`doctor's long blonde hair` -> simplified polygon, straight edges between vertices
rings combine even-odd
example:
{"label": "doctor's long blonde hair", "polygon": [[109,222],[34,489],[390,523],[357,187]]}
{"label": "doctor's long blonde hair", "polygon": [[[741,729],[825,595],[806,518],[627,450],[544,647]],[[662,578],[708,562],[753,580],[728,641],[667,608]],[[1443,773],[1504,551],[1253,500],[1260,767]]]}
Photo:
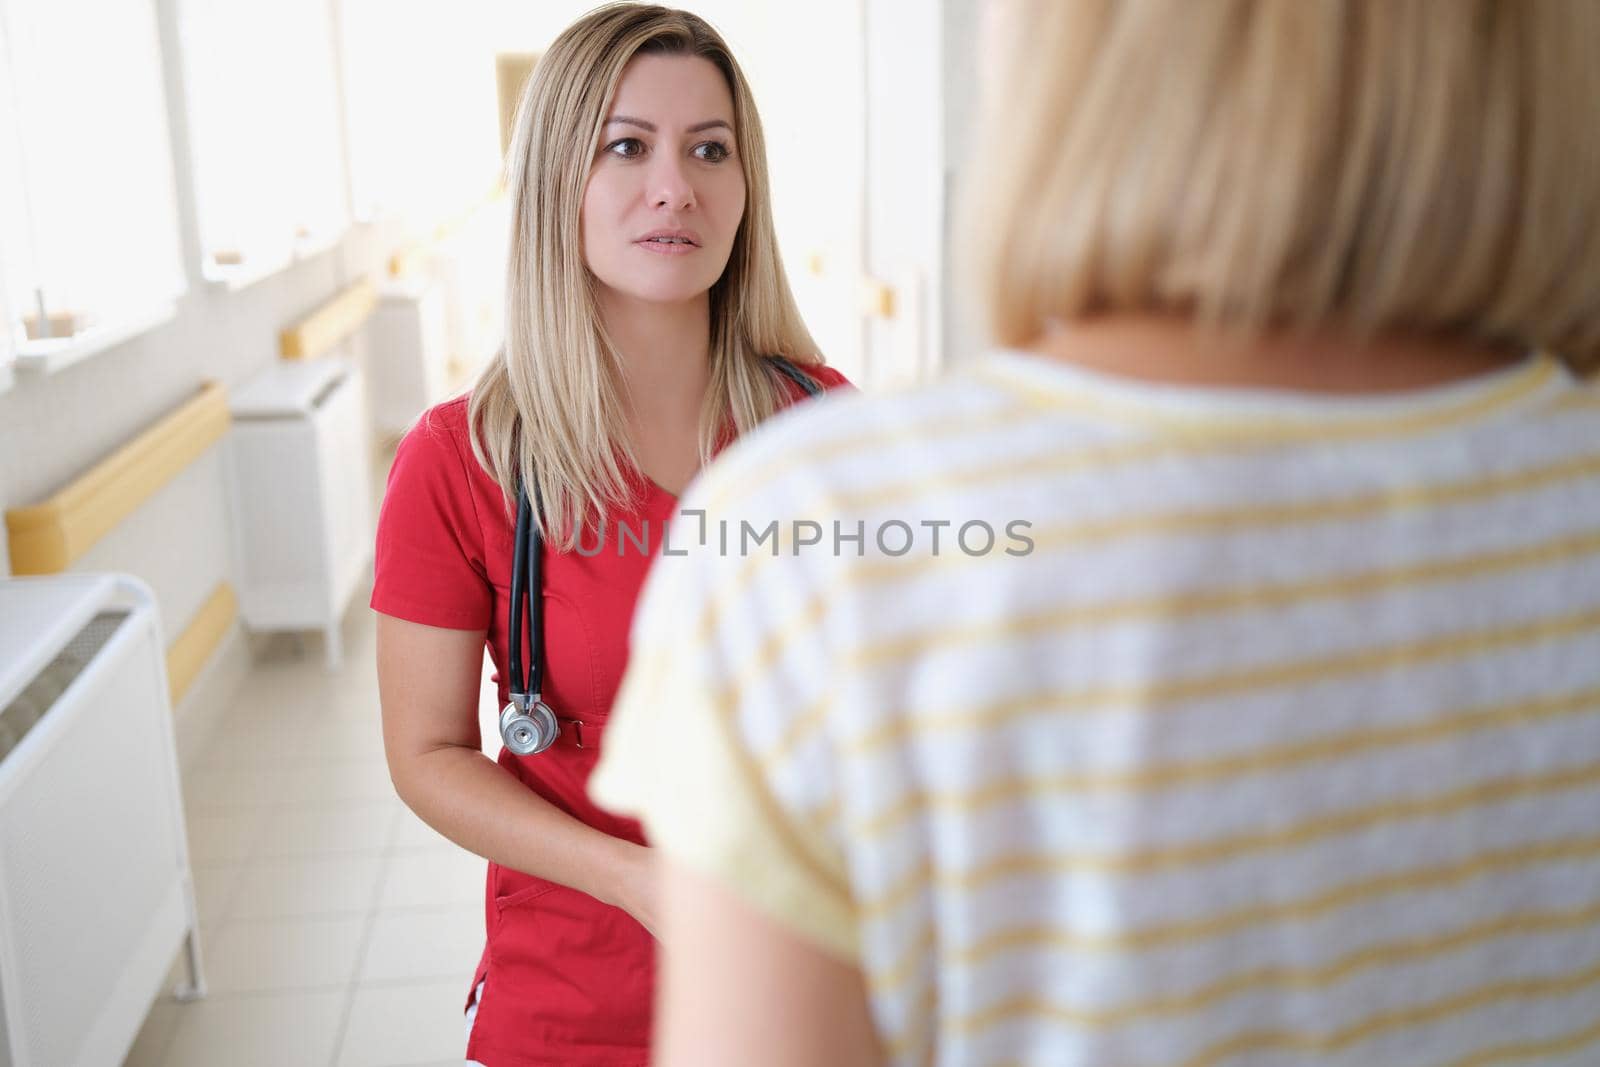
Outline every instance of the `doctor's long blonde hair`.
{"label": "doctor's long blonde hair", "polygon": [[708,458],[728,420],[740,435],[770,416],[779,406],[781,389],[763,357],[779,356],[804,365],[821,361],[799,314],[777,252],[761,124],[746,80],[723,39],[707,22],[687,12],[638,4],[612,4],[595,10],[566,29],[542,56],[521,97],[506,165],[512,216],[504,345],[476,382],[468,409],[474,452],[514,505],[518,480],[538,487],[542,500],[541,531],[553,545],[571,549],[582,527],[631,504],[625,467],[635,461],[625,428],[622,371],[618,356],[603,334],[580,239],[580,206],[603,124],[625,65],[639,53],[707,58],[723,73],[733,98],[736,148],[746,185],[746,206],[725,271],[710,291],[711,378],[701,418],[701,454]]}

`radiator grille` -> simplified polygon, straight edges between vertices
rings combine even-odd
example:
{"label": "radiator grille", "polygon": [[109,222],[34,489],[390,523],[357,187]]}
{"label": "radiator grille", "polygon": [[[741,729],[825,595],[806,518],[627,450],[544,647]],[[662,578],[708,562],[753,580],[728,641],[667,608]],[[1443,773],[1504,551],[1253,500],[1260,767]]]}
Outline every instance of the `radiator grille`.
{"label": "radiator grille", "polygon": [[35,677],[13,701],[0,710],[0,762],[13,750],[100,650],[126,617],[128,612],[105,612],[97,615],[79,631],[63,650]]}

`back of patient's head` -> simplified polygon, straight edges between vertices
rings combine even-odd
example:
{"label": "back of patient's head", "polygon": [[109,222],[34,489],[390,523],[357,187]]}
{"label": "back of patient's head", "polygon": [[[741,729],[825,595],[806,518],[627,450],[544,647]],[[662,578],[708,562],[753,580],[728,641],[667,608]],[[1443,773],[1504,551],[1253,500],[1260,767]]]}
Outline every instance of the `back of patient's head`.
{"label": "back of patient's head", "polygon": [[1409,332],[1522,349],[1545,348],[1584,370],[1600,362],[1600,1],[1574,0],[1011,0],[998,6],[988,59],[984,168],[968,210],[980,292],[997,342],[1016,345],[1036,340],[1051,321],[1123,312],[1178,314],[1247,335],[1279,326],[1350,333]]}

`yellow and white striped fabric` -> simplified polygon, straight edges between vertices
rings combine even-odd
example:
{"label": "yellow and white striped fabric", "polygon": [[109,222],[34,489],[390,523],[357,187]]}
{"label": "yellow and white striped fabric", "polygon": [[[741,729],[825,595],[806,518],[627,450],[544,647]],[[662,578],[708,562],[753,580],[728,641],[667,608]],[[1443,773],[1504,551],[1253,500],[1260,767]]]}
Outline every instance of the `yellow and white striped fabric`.
{"label": "yellow and white striped fabric", "polygon": [[[894,1063],[1100,1065],[1451,1065],[1600,1062],[1600,393],[1541,356],[1484,379],[1419,392],[1364,398],[1162,387],[1117,380],[1019,354],[998,352],[974,369],[904,395],[835,398],[769,424],[714,467],[683,504],[706,512],[709,547],[658,561],[635,624],[634,655],[592,790],[603,804],[641,814],[655,843],[865,973],[877,1024]],[[741,553],[736,524],[802,520],[825,527],[823,543]],[[996,530],[994,550],[972,555],[951,542],[964,522]],[[696,541],[698,515],[674,528],[675,545]],[[1032,550],[1004,532],[1017,519]]]}

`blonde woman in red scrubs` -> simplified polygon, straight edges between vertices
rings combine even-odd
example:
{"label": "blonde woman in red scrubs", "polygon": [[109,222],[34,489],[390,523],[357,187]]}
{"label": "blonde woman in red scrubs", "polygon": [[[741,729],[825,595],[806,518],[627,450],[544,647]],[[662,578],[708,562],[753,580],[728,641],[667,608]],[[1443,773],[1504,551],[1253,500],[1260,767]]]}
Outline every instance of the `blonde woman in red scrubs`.
{"label": "blonde woman in red scrubs", "polygon": [[[373,608],[378,612],[378,664],[386,754],[397,792],[421,819],[487,860],[486,946],[471,987],[469,1057],[487,1065],[641,1065],[649,1062],[655,926],[649,853],[637,823],[599,811],[584,793],[624,665],[635,598],[685,486],[712,452],[807,393],[778,362],[825,389],[845,382],[822,363],[795,307],[777,254],[760,123],[744,77],[717,31],[687,12],[631,4],[602,7],[566,29],[544,55],[522,98],[507,170],[513,217],[505,346],[469,394],[427,411],[398,447],[379,523]],[[499,701],[508,701],[508,605],[518,484],[536,488],[541,552],[544,697],[560,723],[557,740],[543,752],[487,759],[480,751],[478,692],[484,646],[499,670]]]}

